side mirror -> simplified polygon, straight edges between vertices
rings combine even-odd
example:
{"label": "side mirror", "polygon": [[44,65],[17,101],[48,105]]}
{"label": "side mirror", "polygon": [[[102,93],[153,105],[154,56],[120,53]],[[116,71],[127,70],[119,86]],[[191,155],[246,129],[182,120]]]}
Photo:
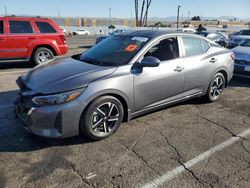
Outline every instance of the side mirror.
{"label": "side mirror", "polygon": [[148,56],[146,57],[142,60],[140,64],[141,64],[142,67],[155,67],[159,66],[160,62],[160,60],[152,56]]}

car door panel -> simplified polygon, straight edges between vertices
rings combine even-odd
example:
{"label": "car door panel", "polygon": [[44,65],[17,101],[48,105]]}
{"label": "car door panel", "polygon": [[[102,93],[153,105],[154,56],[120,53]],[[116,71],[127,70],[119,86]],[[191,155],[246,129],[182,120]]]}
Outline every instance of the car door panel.
{"label": "car door panel", "polygon": [[146,108],[149,108],[156,105],[173,100],[180,97],[183,90],[183,85],[185,78],[185,70],[179,72],[175,70],[177,66],[181,67],[183,62],[179,59],[174,59],[176,60],[171,60],[159,63],[161,64],[158,67],[144,68],[141,74],[137,75],[134,75],[134,86],[135,108],[137,110],[142,110]]}
{"label": "car door panel", "polygon": [[8,49],[8,45],[6,37],[6,33],[5,22],[4,20],[0,20],[1,24],[0,22],[2,29],[1,27],[0,38],[0,60],[3,60],[8,58],[9,54]]}

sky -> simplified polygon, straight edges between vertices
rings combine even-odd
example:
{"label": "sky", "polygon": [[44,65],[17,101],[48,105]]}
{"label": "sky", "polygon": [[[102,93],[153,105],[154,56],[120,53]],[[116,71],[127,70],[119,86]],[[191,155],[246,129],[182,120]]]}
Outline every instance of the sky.
{"label": "sky", "polygon": [[[59,16],[58,15],[60,11],[60,16],[85,17],[109,17],[109,7],[112,11],[112,17],[117,18],[131,18],[131,13],[134,18],[134,0],[0,0],[0,15],[3,15],[5,12],[5,4],[7,9],[8,14],[23,15],[55,16]],[[176,16],[177,8],[177,4],[181,5],[180,12],[180,16],[187,17],[190,10],[190,17],[194,16],[211,17],[215,17],[226,16],[242,18],[250,18],[250,0],[152,0],[152,4],[149,13],[149,17],[157,17],[164,18],[174,16]]]}

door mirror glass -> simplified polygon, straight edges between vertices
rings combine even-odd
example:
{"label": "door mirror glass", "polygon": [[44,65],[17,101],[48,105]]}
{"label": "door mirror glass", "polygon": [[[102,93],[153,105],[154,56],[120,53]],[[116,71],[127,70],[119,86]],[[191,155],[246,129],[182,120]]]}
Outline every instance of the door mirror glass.
{"label": "door mirror glass", "polygon": [[160,60],[152,56],[148,56],[144,58],[141,62],[141,66],[144,67],[155,67],[159,66],[160,62]]}

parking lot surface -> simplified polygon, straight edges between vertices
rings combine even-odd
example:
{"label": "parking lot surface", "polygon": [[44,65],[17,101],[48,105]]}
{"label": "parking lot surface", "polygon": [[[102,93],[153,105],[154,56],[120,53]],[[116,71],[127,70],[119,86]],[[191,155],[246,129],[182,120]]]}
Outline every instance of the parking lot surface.
{"label": "parking lot surface", "polygon": [[[200,99],[195,99],[151,113],[145,116],[134,119],[128,123],[123,124],[115,135],[101,141],[93,142],[79,136],[73,138],[61,140],[54,140],[41,138],[31,135],[25,131],[13,112],[13,102],[18,89],[15,83],[17,77],[33,67],[29,63],[24,62],[20,63],[8,63],[0,64],[0,183],[0,187],[84,187],[88,188],[99,187],[181,187],[201,187],[250,188],[250,79],[244,78],[234,78],[218,102],[210,104],[204,102]],[[69,49],[68,56],[82,52],[94,43],[95,37],[73,37],[68,39]]]}

